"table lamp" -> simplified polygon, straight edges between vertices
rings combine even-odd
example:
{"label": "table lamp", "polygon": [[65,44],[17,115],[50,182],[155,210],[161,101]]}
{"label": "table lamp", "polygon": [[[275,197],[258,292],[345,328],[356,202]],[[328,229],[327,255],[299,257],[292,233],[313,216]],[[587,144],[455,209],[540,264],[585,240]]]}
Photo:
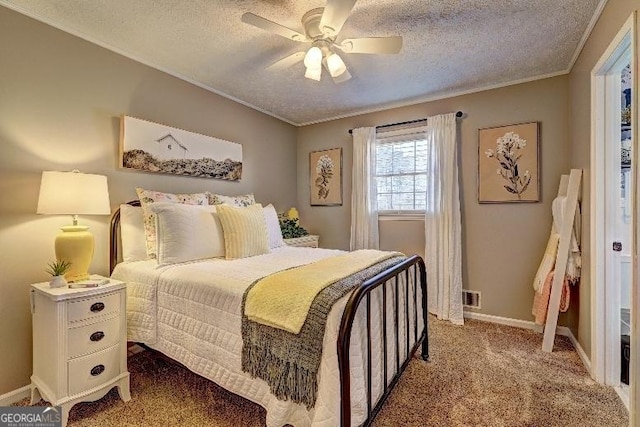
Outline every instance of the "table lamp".
{"label": "table lamp", "polygon": [[37,214],[72,214],[73,225],[61,227],[62,232],[55,238],[55,249],[56,259],[70,262],[70,268],[65,275],[65,279],[69,281],[77,281],[89,279],[88,271],[94,252],[94,238],[87,226],[78,225],[78,215],[107,215],[111,214],[107,182],[107,177],[102,175],[86,174],[75,170],[71,172],[43,171],[42,176],[37,210]]}

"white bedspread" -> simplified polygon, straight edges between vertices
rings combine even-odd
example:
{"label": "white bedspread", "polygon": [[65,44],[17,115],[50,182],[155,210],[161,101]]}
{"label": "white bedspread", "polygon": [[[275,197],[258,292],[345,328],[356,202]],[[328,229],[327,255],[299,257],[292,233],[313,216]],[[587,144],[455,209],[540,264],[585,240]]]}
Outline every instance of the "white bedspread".
{"label": "white bedspread", "polygon": [[[336,341],[343,310],[348,297],[343,298],[335,304],[328,318],[318,382],[318,397],[314,408],[308,411],[304,405],[279,400],[270,393],[268,384],[259,379],[253,379],[241,369],[242,338],[241,333],[241,306],[243,293],[252,282],[271,273],[342,253],[341,251],[313,248],[281,247],[269,254],[236,260],[210,260],[159,267],[154,260],[118,264],[111,277],[127,282],[128,340],[144,343],[178,361],[196,373],[209,379],[228,390],[259,404],[267,410],[266,426],[279,427],[288,423],[294,426],[334,427],[339,425],[340,405],[339,373],[337,360]],[[366,353],[362,350],[366,334],[364,316],[359,309],[350,347],[352,412],[352,425],[359,425],[366,417]],[[381,393],[382,374],[381,349],[381,326],[376,322],[372,322],[372,388],[376,397]],[[395,340],[390,341],[388,351],[388,378],[395,372]],[[387,328],[393,338],[393,304],[389,292],[387,298]],[[372,313],[380,313],[380,291],[372,299]],[[401,325],[400,343],[404,343],[404,325]],[[399,348],[402,361],[406,352],[403,344]],[[411,326],[410,335],[412,343],[414,334]],[[401,291],[400,302],[405,300]],[[419,332],[423,326],[420,320]],[[411,305],[409,312],[413,318]]]}

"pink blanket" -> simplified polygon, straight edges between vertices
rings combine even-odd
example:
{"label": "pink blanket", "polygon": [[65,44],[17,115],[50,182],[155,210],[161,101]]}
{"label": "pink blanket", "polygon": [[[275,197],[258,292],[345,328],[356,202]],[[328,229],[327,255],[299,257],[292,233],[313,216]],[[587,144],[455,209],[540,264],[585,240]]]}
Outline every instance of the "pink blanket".
{"label": "pink blanket", "polygon": [[[554,274],[554,269],[547,276],[540,293],[536,292],[535,293],[532,310],[532,313],[535,317],[535,323],[539,325],[545,325],[548,308]],[[560,312],[565,312],[569,309],[570,295],[570,291],[569,282],[566,276],[563,282],[560,305]]]}

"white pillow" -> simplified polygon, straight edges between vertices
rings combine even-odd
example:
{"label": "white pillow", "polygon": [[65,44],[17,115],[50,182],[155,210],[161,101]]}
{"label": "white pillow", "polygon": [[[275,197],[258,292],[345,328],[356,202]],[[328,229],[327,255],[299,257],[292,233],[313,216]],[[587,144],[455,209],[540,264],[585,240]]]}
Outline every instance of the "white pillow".
{"label": "white pillow", "polygon": [[153,213],[147,210],[147,206],[152,203],[161,202],[167,202],[180,203],[192,205],[209,205],[207,193],[181,194],[164,193],[159,191],[147,190],[138,187],[136,190],[137,195],[143,209],[143,213],[147,253],[148,258],[156,258],[155,252],[157,245],[156,241],[155,218]]}
{"label": "white pillow", "polygon": [[263,212],[267,228],[269,249],[285,246],[277,214],[273,205],[269,204],[263,208]]}
{"label": "white pillow", "polygon": [[159,265],[165,265],[210,258],[225,256],[223,230],[215,206],[203,206],[161,202],[148,204],[148,209],[156,215],[157,259]]}
{"label": "white pillow", "polygon": [[124,262],[130,262],[143,260],[147,260],[146,241],[144,223],[143,211],[142,207],[123,204],[120,207],[120,226],[122,250],[122,257]]}

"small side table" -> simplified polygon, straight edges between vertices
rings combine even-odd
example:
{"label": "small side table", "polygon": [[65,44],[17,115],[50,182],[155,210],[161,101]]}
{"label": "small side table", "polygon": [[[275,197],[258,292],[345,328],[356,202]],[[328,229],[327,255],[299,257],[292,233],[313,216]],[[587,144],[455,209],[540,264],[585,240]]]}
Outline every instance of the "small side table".
{"label": "small side table", "polygon": [[94,401],[101,398],[114,387],[118,387],[119,396],[125,402],[130,400],[129,375],[127,368],[126,327],[126,283],[111,279],[108,284],[90,288],[50,288],[48,282],[39,283],[31,285],[31,309],[33,324],[33,374],[31,378],[31,405],[43,398],[53,405],[62,407],[62,427],[66,426],[70,409],[77,403],[84,401]]}
{"label": "small side table", "polygon": [[319,235],[308,235],[296,238],[284,239],[285,244],[289,246],[302,247],[308,247],[319,248]]}

